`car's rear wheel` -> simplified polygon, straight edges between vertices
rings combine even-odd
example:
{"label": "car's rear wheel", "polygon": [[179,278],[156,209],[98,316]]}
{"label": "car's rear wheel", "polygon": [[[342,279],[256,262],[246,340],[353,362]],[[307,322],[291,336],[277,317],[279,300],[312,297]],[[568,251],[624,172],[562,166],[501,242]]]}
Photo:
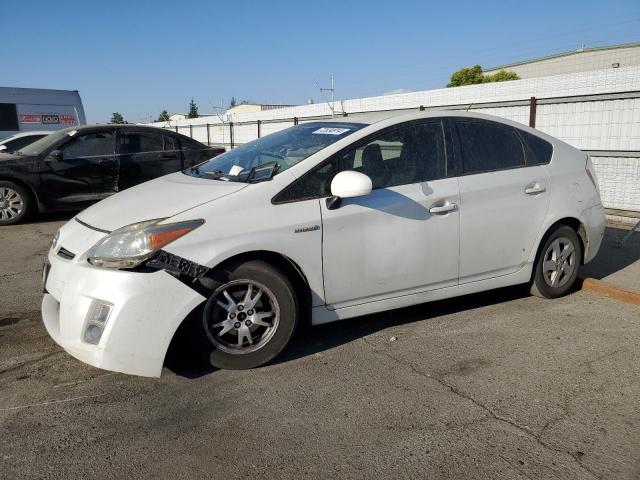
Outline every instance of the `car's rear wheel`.
{"label": "car's rear wheel", "polygon": [[212,366],[225,369],[246,369],[260,366],[270,361],[283,350],[292,336],[296,326],[298,313],[297,302],[294,289],[287,277],[279,270],[271,265],[261,261],[248,261],[225,269],[217,273],[208,285],[212,292],[205,305],[201,321],[194,323],[191,335],[200,356]]}
{"label": "car's rear wheel", "polygon": [[564,295],[571,290],[576,280],[579,268],[582,262],[582,245],[577,234],[571,227],[564,225],[556,228],[547,235],[536,263],[530,290],[533,295],[545,298],[556,298]]}
{"label": "car's rear wheel", "polygon": [[19,222],[27,217],[31,213],[32,203],[29,193],[21,186],[9,181],[0,181],[0,225],[11,225]]}

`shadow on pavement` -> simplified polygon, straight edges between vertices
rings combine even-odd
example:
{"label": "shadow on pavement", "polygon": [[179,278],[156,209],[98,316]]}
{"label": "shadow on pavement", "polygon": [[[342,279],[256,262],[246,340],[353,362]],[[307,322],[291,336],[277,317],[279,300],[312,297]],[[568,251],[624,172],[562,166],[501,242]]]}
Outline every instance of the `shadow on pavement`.
{"label": "shadow on pavement", "polygon": [[595,259],[581,268],[580,275],[583,278],[590,277],[600,280],[628,267],[636,262],[640,261],[640,232],[634,232],[619,249],[616,244],[630,231],[626,229],[611,227],[607,227],[605,233],[602,245]]}
{"label": "shadow on pavement", "polygon": [[[446,315],[522,298],[529,295],[522,286],[515,286],[444,300],[431,302],[345,320],[313,327],[306,325],[300,326],[290,344],[271,364],[279,364],[331,349],[388,328],[414,322],[433,319]],[[213,368],[204,366],[195,357],[184,334],[178,334],[171,345],[164,366],[177,375],[189,379],[195,379],[216,372]]]}

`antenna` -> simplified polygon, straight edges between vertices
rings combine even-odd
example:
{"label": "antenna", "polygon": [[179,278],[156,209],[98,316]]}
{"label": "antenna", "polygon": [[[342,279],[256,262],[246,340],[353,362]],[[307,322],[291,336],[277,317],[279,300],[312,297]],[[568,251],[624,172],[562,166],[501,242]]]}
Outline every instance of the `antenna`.
{"label": "antenna", "polygon": [[324,97],[324,92],[326,91],[330,91],[331,93],[331,102],[329,105],[331,112],[331,117],[334,118],[335,112],[335,103],[334,94],[335,96],[334,76],[335,75],[331,74],[331,87],[329,88],[324,88],[320,86],[316,81],[316,83],[318,86],[320,91],[323,95]]}

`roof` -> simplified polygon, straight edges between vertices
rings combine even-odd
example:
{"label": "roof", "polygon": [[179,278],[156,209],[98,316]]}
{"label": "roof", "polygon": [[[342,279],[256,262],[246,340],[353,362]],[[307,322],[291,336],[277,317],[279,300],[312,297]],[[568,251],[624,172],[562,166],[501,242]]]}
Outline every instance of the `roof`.
{"label": "roof", "polygon": [[621,49],[625,48],[640,47],[640,42],[635,43],[621,44],[596,47],[584,48],[545,56],[527,60],[486,68],[482,68],[485,72],[489,71],[505,69],[526,64],[534,63],[546,60],[568,56],[588,52]]}

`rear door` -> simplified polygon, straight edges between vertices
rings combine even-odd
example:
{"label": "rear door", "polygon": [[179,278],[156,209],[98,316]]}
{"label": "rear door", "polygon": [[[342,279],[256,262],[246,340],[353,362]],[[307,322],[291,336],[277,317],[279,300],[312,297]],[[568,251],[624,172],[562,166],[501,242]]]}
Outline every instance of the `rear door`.
{"label": "rear door", "polygon": [[159,132],[128,131],[124,128],[121,132],[119,144],[120,162],[119,189],[122,190],[146,181],[180,170],[182,163],[173,137]]}
{"label": "rear door", "polygon": [[544,167],[527,162],[530,152],[515,128],[500,123],[478,119],[456,118],[450,120],[457,135],[456,146],[457,159],[462,172],[460,179],[460,283],[469,282],[514,273],[526,264],[548,209],[550,196],[548,176]]}
{"label": "rear door", "polygon": [[115,154],[115,136],[113,130],[104,130],[85,133],[79,133],[57,149],[61,153],[57,157],[51,153],[41,161],[39,174],[41,185],[39,199],[44,203],[61,208],[76,206],[82,206],[102,199],[118,191],[117,179],[118,171],[118,160]]}

